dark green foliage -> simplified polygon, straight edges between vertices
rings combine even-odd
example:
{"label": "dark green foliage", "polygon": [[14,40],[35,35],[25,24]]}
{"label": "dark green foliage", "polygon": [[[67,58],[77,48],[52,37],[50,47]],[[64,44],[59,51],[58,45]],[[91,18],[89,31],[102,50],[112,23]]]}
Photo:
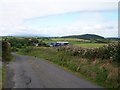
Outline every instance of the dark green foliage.
{"label": "dark green foliage", "polygon": [[39,46],[47,46],[47,44],[42,41],[40,41],[39,44]]}
{"label": "dark green foliage", "polygon": [[35,38],[30,37],[32,38],[29,38],[25,37],[27,38],[13,37],[5,37],[5,40],[11,43],[11,48],[12,46],[11,50],[14,52],[15,50],[15,52],[20,50],[20,49],[29,47],[30,46],[37,46],[34,44],[38,44],[38,46],[47,46],[45,45],[47,44],[42,41],[38,41],[38,40],[39,39]]}
{"label": "dark green foliage", "polygon": [[10,61],[12,59],[11,50],[11,46],[9,42],[5,41],[3,41],[2,44],[2,60],[5,61]]}
{"label": "dark green foliage", "polygon": [[29,53],[33,50],[33,47],[27,47],[26,49],[22,49],[22,52]]}
{"label": "dark green foliage", "polygon": [[[38,38],[27,38],[29,42],[34,43],[38,43],[40,42],[36,39]],[[24,37],[24,39],[25,39],[25,38]]]}
{"label": "dark green foliage", "polygon": [[19,39],[14,37],[12,38],[8,38],[7,41],[11,43],[11,47],[15,47],[12,49],[17,48],[23,48],[21,47],[29,44],[29,40],[27,39]]}
{"label": "dark green foliage", "polygon": [[14,52],[15,52],[19,51],[19,48],[15,47],[13,47],[10,49]]}

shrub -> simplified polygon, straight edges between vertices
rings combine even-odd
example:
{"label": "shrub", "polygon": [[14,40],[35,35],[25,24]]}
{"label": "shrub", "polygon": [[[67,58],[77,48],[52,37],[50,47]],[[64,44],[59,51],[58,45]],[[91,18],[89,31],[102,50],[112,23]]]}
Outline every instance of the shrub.
{"label": "shrub", "polygon": [[30,53],[33,49],[34,48],[30,46],[25,49],[22,49],[22,52],[26,53]]}
{"label": "shrub", "polygon": [[10,49],[14,52],[18,51],[19,49],[15,47],[13,47]]}
{"label": "shrub", "polygon": [[2,44],[2,57],[3,61],[10,61],[12,59],[11,50],[11,46],[9,42],[5,41],[3,41]]}

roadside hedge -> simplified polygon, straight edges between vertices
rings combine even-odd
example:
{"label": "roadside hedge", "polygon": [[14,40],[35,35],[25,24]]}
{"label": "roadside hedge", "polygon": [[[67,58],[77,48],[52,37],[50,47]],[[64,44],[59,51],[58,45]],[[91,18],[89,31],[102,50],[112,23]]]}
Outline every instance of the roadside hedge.
{"label": "roadside hedge", "polygon": [[63,46],[58,48],[58,51],[64,51],[72,55],[73,56],[78,56],[82,58],[87,58],[91,60],[92,59],[97,59],[95,58],[103,59],[101,60],[107,59],[111,61],[119,62],[120,64],[120,58],[119,60],[120,54],[120,43],[119,42],[117,43],[111,43],[107,45],[102,46],[104,47],[94,48],[86,48],[71,46]]}

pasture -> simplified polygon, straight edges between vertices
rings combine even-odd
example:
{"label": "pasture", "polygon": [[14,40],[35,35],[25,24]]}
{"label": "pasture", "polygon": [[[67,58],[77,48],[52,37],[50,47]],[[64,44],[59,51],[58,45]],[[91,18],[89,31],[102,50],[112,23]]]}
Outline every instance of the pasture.
{"label": "pasture", "polygon": [[89,48],[100,47],[104,46],[105,45],[107,44],[99,43],[80,43],[78,44],[73,44],[76,46]]}
{"label": "pasture", "polygon": [[[95,43],[90,41],[92,40],[87,40],[74,38],[52,38],[50,39],[46,39],[42,40],[43,42],[48,43],[52,42],[63,41],[63,42],[66,41],[70,43],[70,45],[72,45],[82,47],[88,48],[101,47],[107,44],[105,43]],[[38,40],[41,41],[41,39]]]}

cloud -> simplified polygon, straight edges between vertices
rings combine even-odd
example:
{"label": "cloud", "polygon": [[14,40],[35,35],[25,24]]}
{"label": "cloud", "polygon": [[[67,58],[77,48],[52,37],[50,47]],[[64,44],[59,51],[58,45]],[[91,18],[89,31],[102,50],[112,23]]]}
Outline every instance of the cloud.
{"label": "cloud", "polygon": [[[1,2],[0,9],[1,7],[0,11],[2,12],[2,18],[6,21],[10,21],[27,19],[36,17],[52,15],[57,14],[69,12],[82,11],[97,11],[102,10],[100,11],[104,10],[102,11],[109,10],[116,10],[117,8],[117,2],[110,2],[110,0],[107,2],[103,2],[100,0],[97,1],[99,2],[82,2],[85,0],[34,0],[36,1],[30,0],[31,1],[25,0],[23,3],[21,0],[17,1],[19,0],[3,0],[5,1]],[[96,1],[94,0],[93,0],[91,1]]]}
{"label": "cloud", "polygon": [[[1,0],[0,3],[0,30],[2,33],[2,35],[8,35],[14,33],[12,34],[23,33],[28,33],[29,30],[29,33],[33,33],[34,28],[31,29],[30,26],[26,26],[24,23],[25,20],[33,19],[37,17],[41,17],[53,15],[62,14],[70,12],[70,13],[75,12],[91,12],[106,11],[117,10],[117,4],[118,0],[105,0],[107,1],[101,0],[65,0]],[[69,27],[53,28],[43,28],[39,29],[37,28],[35,29],[36,33],[41,33],[42,30],[42,34],[53,33],[53,35],[61,35],[66,34],[62,31],[67,31],[65,32],[69,34],[69,33],[74,34],[76,31],[76,33],[80,32],[77,30],[83,28],[88,28],[89,30],[89,26],[83,27],[82,26],[82,25],[78,27],[77,24],[82,24],[78,22],[80,21],[76,21],[76,24],[73,25],[73,27]],[[76,28],[76,30],[74,32],[69,28]],[[95,27],[98,28],[102,28],[100,24],[100,27],[99,25]],[[100,15],[97,15],[97,14],[93,16],[96,18]],[[95,20],[91,23],[96,23],[96,20]],[[101,17],[98,18],[102,18],[98,20],[100,20],[103,18]],[[65,29],[69,29],[70,30],[65,30]],[[83,22],[86,23],[86,22],[87,21]],[[58,29],[59,31],[59,32],[57,31]],[[88,29],[83,29],[86,30]],[[83,19],[82,21],[84,21]],[[89,19],[88,21],[90,21]],[[81,32],[83,32],[82,30]]]}

